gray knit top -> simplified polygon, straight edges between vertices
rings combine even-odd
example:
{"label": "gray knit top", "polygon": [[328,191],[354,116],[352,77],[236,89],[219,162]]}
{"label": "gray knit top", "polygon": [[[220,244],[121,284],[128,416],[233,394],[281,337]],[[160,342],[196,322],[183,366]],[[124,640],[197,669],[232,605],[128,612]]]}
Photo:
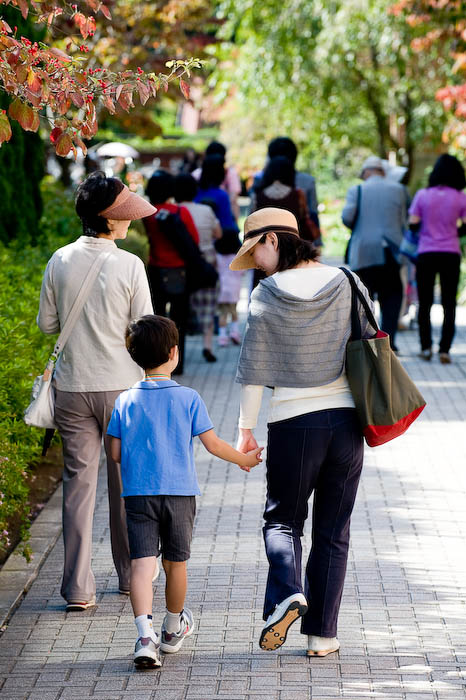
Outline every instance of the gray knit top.
{"label": "gray knit top", "polygon": [[[243,384],[277,387],[309,387],[325,385],[337,380],[344,370],[346,345],[351,335],[351,287],[345,275],[341,271],[310,300],[299,298],[279,288],[272,276],[262,281],[252,292],[245,334],[239,358],[236,381]],[[374,334],[360,306],[361,330],[364,336]],[[373,307],[366,289],[355,274],[356,282]]]}

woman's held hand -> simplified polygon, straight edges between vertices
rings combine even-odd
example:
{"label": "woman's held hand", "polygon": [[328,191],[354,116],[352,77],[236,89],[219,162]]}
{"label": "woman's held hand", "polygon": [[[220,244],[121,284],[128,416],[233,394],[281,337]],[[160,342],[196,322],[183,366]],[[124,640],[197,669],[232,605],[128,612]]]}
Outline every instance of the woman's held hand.
{"label": "woman's held hand", "polygon": [[249,452],[258,448],[258,444],[253,434],[251,429],[239,428],[239,435],[237,443],[237,450],[245,454]]}

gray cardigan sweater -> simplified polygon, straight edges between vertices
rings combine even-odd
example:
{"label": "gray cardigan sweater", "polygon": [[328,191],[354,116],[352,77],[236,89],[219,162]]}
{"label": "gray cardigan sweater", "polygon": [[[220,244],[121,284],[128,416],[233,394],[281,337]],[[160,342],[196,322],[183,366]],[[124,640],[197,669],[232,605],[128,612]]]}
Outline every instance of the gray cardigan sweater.
{"label": "gray cardigan sweater", "polygon": [[[347,277],[341,272],[318,292],[311,300],[304,300],[281,290],[272,277],[261,281],[252,293],[246,330],[240,354],[236,378],[238,383],[276,387],[308,387],[326,385],[338,379],[344,370],[346,345],[351,335],[351,289]],[[363,311],[360,307],[361,329],[364,336],[374,334]],[[372,306],[368,292],[356,275],[357,283]]]}

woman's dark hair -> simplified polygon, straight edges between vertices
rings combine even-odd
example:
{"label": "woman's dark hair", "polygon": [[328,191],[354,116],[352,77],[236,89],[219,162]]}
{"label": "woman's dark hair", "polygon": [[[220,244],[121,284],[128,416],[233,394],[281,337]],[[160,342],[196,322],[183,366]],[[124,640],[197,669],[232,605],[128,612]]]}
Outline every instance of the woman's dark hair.
{"label": "woman's dark hair", "polygon": [[466,186],[466,182],[465,171],[460,161],[454,156],[447,154],[442,154],[437,160],[429,177],[428,187],[445,186],[453,188],[459,191],[463,190]]}
{"label": "woman's dark hair", "polygon": [[174,178],[174,197],[177,202],[189,201],[193,201],[197,193],[198,188],[198,184],[194,177],[188,174],[180,174]]}
{"label": "woman's dark hair", "polygon": [[131,321],[126,330],[125,337],[127,350],[134,361],[145,370],[155,368],[168,361],[170,350],[179,343],[179,334],[175,323],[170,319],[155,315],[145,315],[137,320]]}
{"label": "woman's dark hair", "polygon": [[174,195],[174,177],[169,172],[162,170],[156,170],[148,181],[145,192],[152,204],[160,204],[165,202]]}
{"label": "woman's dark hair", "polygon": [[289,159],[283,156],[276,156],[270,160],[265,169],[260,184],[260,188],[263,189],[267,187],[276,181],[288,186],[293,187],[295,186],[295,170],[293,162]]}
{"label": "woman's dark hair", "polygon": [[[275,272],[281,272],[295,267],[300,263],[315,260],[318,255],[318,251],[311,242],[298,237],[290,233],[277,233],[279,261]],[[264,244],[268,234],[264,234],[258,242],[258,244]]]}
{"label": "woman's dark hair", "polygon": [[200,180],[200,189],[207,189],[211,187],[220,187],[225,177],[225,172],[224,161],[222,157],[218,155],[212,155],[214,156],[209,156],[203,161],[202,172]]}
{"label": "woman's dark hair", "polygon": [[111,205],[122,190],[124,186],[120,179],[111,177],[108,179],[102,171],[96,171],[87,177],[79,186],[76,193],[75,202],[75,207],[77,214],[81,220],[83,228],[83,235],[94,237],[102,233],[109,233],[108,223],[106,218],[99,215],[99,213]]}
{"label": "woman's dark hair", "polygon": [[205,153],[206,157],[215,156],[221,156],[225,161],[226,151],[226,147],[219,142],[213,140],[207,147]]}
{"label": "woman's dark hair", "polygon": [[297,158],[298,151],[294,142],[289,137],[277,137],[270,142],[268,148],[268,155],[270,159],[279,156],[283,156],[289,159],[294,164]]}

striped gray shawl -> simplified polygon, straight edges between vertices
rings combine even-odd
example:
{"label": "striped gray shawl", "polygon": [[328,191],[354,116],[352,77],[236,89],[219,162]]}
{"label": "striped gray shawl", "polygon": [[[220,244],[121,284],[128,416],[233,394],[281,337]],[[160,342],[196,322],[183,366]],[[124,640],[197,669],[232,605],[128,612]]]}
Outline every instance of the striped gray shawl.
{"label": "striped gray shawl", "polygon": [[[280,289],[272,277],[262,280],[252,293],[245,334],[239,358],[236,381],[242,384],[302,388],[329,384],[339,378],[344,371],[346,345],[351,333],[351,289],[348,279],[341,272],[309,300],[299,298]],[[364,337],[369,326],[364,313],[360,308],[361,328]],[[369,300],[368,292],[356,275],[358,285]]]}

